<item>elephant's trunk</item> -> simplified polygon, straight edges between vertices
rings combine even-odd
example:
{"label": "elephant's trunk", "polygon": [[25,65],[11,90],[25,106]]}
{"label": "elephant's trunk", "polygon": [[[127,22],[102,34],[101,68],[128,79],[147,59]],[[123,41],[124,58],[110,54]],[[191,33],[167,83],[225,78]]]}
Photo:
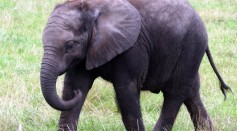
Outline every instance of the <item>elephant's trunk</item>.
{"label": "elephant's trunk", "polygon": [[80,92],[75,93],[75,95],[73,99],[68,101],[65,101],[58,97],[56,90],[56,84],[57,78],[60,73],[57,69],[55,65],[57,63],[53,64],[52,64],[53,59],[50,59],[46,57],[44,57],[42,61],[40,77],[41,85],[42,92],[45,99],[50,106],[58,110],[63,111],[69,110],[73,108],[79,101],[81,96]]}

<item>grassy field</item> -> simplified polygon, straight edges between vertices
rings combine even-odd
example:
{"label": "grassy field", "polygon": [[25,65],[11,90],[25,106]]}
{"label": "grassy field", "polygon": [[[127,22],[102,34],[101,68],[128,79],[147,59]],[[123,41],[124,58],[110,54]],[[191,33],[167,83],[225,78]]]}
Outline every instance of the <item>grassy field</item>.
{"label": "grassy field", "polygon": [[[63,0],[0,0],[0,131],[14,131],[18,130],[29,131],[52,131],[57,129],[57,121],[60,113],[47,105],[41,93],[39,80],[39,72],[41,59],[43,50],[41,40],[41,33],[51,10],[53,9],[54,5]],[[203,19],[206,25],[209,35],[209,44],[216,64],[225,81],[231,86],[234,93],[229,93],[226,101],[223,100],[223,96],[219,88],[219,83],[205,55],[200,69],[201,75],[201,96],[213,122],[215,127],[219,131],[237,131],[237,98],[236,94],[237,90],[237,0],[190,0],[191,3]],[[82,111],[78,130],[92,131],[97,130],[103,131],[108,130],[113,130],[120,131],[125,130],[114,102],[114,92],[110,83],[105,82],[101,79],[97,79],[87,99]],[[161,106],[163,101],[162,94],[156,95],[143,91],[141,99],[142,110],[144,123],[148,131],[152,129],[159,116]],[[193,125],[186,109],[183,105],[179,113],[173,129],[175,131],[185,131],[193,130]],[[61,86],[63,78],[61,77],[58,82],[58,86]]]}

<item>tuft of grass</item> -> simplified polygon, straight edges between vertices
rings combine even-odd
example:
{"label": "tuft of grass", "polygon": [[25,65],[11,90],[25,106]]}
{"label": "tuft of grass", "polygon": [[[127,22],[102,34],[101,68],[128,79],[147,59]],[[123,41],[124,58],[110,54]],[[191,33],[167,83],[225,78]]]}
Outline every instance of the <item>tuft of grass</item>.
{"label": "tuft of grass", "polygon": [[[31,131],[33,130],[46,131],[56,130],[60,112],[53,109],[45,102],[41,92],[39,78],[39,71],[43,50],[41,40],[41,34],[49,15],[55,4],[64,0],[53,0],[49,1],[43,0],[0,0],[0,93],[0,131],[16,130]],[[221,130],[235,131],[237,120],[237,97],[235,92],[237,91],[237,81],[236,77],[237,71],[237,2],[236,0],[190,0],[191,3],[203,19],[209,34],[209,45],[217,67],[225,81],[230,85],[234,93],[227,95],[226,102],[219,88],[219,83],[205,55],[200,69],[201,79],[201,96],[216,129]],[[111,84],[100,79],[96,80],[88,96],[81,112],[78,130],[125,130],[122,121],[114,100],[114,91]],[[144,125],[148,131],[152,130],[159,116],[163,100],[162,95],[153,94],[148,92],[141,92],[141,105]],[[194,130],[192,123],[186,108],[182,105],[173,129],[174,131],[189,130]],[[58,79],[57,87],[62,87],[63,76]],[[62,89],[58,89],[59,94]]]}

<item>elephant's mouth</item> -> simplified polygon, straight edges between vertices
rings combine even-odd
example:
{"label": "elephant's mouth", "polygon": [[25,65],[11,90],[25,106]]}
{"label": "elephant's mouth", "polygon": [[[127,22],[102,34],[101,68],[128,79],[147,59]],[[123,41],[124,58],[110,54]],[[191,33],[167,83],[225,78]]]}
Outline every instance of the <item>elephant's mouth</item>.
{"label": "elephant's mouth", "polygon": [[81,60],[80,59],[77,59],[73,60],[69,63],[66,65],[66,69],[62,71],[60,71],[58,76],[60,76],[74,68],[78,66],[81,62]]}
{"label": "elephant's mouth", "polygon": [[64,74],[64,73],[68,71],[69,70],[64,70],[66,71],[61,72],[60,71],[58,76],[60,76]]}

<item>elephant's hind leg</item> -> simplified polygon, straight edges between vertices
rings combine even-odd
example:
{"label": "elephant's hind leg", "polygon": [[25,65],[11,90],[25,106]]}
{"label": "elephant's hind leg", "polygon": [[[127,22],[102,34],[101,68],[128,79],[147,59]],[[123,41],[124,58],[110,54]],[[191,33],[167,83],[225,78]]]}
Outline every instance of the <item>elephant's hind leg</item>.
{"label": "elephant's hind leg", "polygon": [[[158,131],[163,130],[171,130],[176,117],[181,105],[190,95],[191,90],[193,90],[193,84],[198,73],[198,70],[203,56],[205,52],[206,47],[207,47],[206,40],[207,39],[203,38],[203,35],[198,33],[198,32],[190,30],[189,34],[186,35],[188,36],[184,39],[182,49],[175,67],[172,72],[171,78],[167,81],[165,86],[161,89],[164,95],[164,102],[160,117],[154,129],[154,130]],[[191,104],[191,101],[188,103]]]}
{"label": "elephant's hind leg", "polygon": [[195,130],[206,130],[211,131],[213,130],[212,125],[212,123],[209,117],[201,100],[199,92],[200,83],[199,80],[199,75],[197,75],[197,77],[195,79],[192,90],[190,90],[190,95],[184,102],[189,112],[195,128]]}

